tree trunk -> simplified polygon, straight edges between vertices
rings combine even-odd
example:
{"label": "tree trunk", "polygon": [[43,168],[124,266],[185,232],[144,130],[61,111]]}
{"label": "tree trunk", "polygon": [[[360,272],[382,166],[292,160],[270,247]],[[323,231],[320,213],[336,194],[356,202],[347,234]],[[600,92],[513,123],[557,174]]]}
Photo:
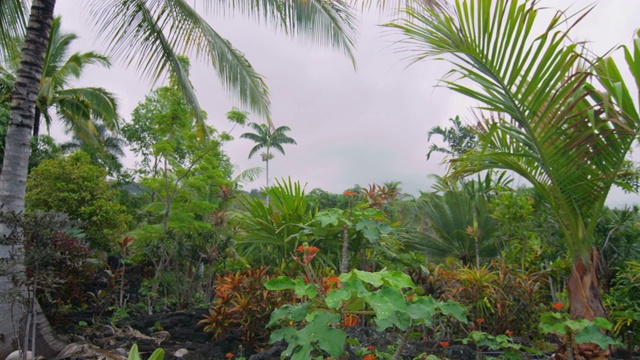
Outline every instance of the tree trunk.
{"label": "tree trunk", "polygon": [[[56,0],[33,0],[27,31],[14,90],[12,94],[10,119],[6,137],[2,172],[0,176],[0,203],[2,211],[20,213],[24,211],[24,202],[26,187],[26,181],[30,152],[36,101],[39,90],[39,83],[44,65],[44,59]],[[14,278],[10,272],[4,271],[0,275],[0,294],[6,296],[0,296],[0,359],[4,358],[18,347],[17,333],[24,330],[23,310],[17,307],[14,300],[27,293]],[[57,339],[36,302],[36,323],[37,329],[36,354],[46,356],[56,355],[65,344]],[[12,260],[10,256],[11,245],[1,245],[0,250],[0,265],[9,265]],[[0,224],[0,235],[6,235],[9,230],[4,224]],[[14,260],[22,263],[22,257]]]}
{"label": "tree trunk", "polygon": [[[572,319],[585,319],[593,321],[596,317],[602,317],[606,318],[606,311],[602,303],[599,284],[597,276],[598,253],[595,248],[589,265],[585,264],[580,258],[573,267],[568,280],[567,286],[570,308],[570,315]],[[573,353],[576,359],[606,359],[610,357],[610,349],[601,349],[595,344],[591,343],[577,344],[572,340]]]}
{"label": "tree trunk", "polygon": [[343,241],[342,242],[341,260],[340,267],[340,272],[345,273],[349,272],[349,239],[348,226],[344,225],[342,232]]}

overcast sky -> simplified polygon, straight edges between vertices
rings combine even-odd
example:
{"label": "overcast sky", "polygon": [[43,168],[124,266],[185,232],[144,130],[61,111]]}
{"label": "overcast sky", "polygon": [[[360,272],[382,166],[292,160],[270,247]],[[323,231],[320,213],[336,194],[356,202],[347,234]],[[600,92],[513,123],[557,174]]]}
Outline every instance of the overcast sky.
{"label": "overcast sky", "polygon": [[[331,192],[340,193],[355,184],[365,185],[400,180],[404,191],[413,195],[430,190],[429,174],[444,174],[445,168],[437,155],[426,161],[428,129],[438,125],[447,127],[449,118],[459,115],[467,121],[471,121],[471,101],[444,88],[436,88],[437,81],[451,68],[446,62],[426,61],[407,67],[406,55],[393,42],[399,38],[376,24],[382,22],[375,13],[360,17],[356,56],[358,70],[354,69],[349,59],[337,51],[289,38],[269,28],[238,16],[233,18],[212,18],[211,25],[246,56],[258,72],[264,76],[271,93],[273,119],[276,126],[287,125],[293,130],[289,133],[299,144],[285,146],[286,156],[277,153],[270,163],[271,178],[290,177],[306,185],[306,189],[321,188]],[[575,39],[591,41],[590,48],[599,55],[621,44],[630,44],[636,31],[640,26],[640,0],[600,0],[594,10],[572,33]],[[88,68],[79,84],[87,86],[101,86],[115,93],[119,97],[122,118],[129,121],[131,111],[153,88],[132,69],[115,66],[111,69]],[[229,131],[232,127],[225,118],[226,112],[239,104],[226,93],[210,67],[197,63],[192,65],[192,79],[202,106],[208,114],[209,124],[221,131]],[[78,0],[57,0],[56,13],[62,15],[62,29],[80,36],[74,45],[73,51],[104,51],[104,45],[97,41],[88,21],[87,12]],[[224,146],[237,171],[263,165],[259,156],[246,159],[253,142],[238,138],[244,129],[237,128],[230,134],[237,138]],[[541,5],[554,9],[580,9],[594,1],[541,0]],[[612,205],[640,203],[640,197],[615,193],[608,203]],[[258,188],[264,184],[262,180],[245,185],[245,189]],[[263,122],[262,118],[250,116],[250,121]],[[51,134],[60,133],[55,124]],[[124,162],[132,165],[135,159],[129,159]]]}

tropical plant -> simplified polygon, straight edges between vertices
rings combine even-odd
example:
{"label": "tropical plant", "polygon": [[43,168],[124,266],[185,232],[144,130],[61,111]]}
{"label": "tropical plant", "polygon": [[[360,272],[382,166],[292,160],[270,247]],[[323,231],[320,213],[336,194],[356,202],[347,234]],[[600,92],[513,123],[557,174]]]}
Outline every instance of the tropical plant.
{"label": "tropical plant", "polygon": [[243,343],[251,345],[265,345],[269,337],[269,331],[265,328],[269,320],[271,313],[279,307],[294,301],[293,293],[280,292],[278,293],[270,291],[265,288],[265,283],[275,277],[266,266],[256,268],[218,276],[215,283],[215,298],[209,310],[209,315],[204,315],[204,319],[198,323],[205,325],[203,330],[212,333],[214,340],[232,332],[240,332]]}
{"label": "tropical plant", "polygon": [[28,180],[29,189],[27,193],[28,211],[54,211],[66,214],[72,219],[82,221],[82,229],[86,236],[86,240],[93,250],[109,250],[119,236],[128,230],[128,223],[130,219],[123,206],[116,201],[116,192],[106,180],[107,172],[102,168],[92,164],[89,155],[82,152],[77,152],[65,157],[43,161],[40,165],[32,170]]}
{"label": "tropical plant", "polygon": [[[40,125],[42,117],[48,129],[53,122],[52,109],[56,113],[58,120],[62,121],[69,131],[86,142],[96,144],[96,124],[102,124],[112,131],[117,130],[119,117],[117,113],[117,104],[114,95],[101,87],[70,87],[70,81],[81,77],[85,68],[90,65],[100,65],[109,68],[111,64],[106,56],[94,52],[76,53],[69,55],[69,51],[72,44],[77,38],[76,34],[61,32],[61,16],[53,19],[46,51],[43,72],[41,77],[33,126],[33,135],[38,136],[40,132]],[[17,70],[19,66],[19,58],[8,58],[4,65],[0,67],[0,76],[10,84],[15,83]],[[0,98],[8,97],[14,86],[8,86],[9,94],[0,94]]]}
{"label": "tropical plant", "polygon": [[[123,134],[135,153],[142,157],[141,166],[138,170],[141,185],[149,194],[150,200],[149,210],[152,214],[160,214],[162,227],[166,230],[170,227],[176,228],[180,226],[184,229],[196,226],[217,209],[219,185],[229,185],[231,169],[228,159],[221,149],[221,139],[214,135],[214,130],[207,128],[210,136],[203,140],[199,139],[195,128],[196,117],[180,92],[176,78],[171,76],[169,85],[158,88],[134,109],[131,122],[122,127]],[[188,59],[181,58],[184,68],[188,70]],[[150,224],[157,224],[156,219],[150,219]]]}
{"label": "tropical plant", "polygon": [[[466,153],[454,162],[454,175],[463,175],[496,168],[513,171],[530,183],[549,205],[562,229],[573,265],[567,284],[571,317],[592,320],[605,314],[600,297],[596,271],[597,255],[593,250],[593,234],[611,186],[620,185],[630,188],[621,176],[626,164],[626,158],[635,139],[640,120],[631,93],[612,58],[596,59],[594,65],[585,61],[586,55],[579,44],[569,42],[568,33],[574,22],[583,18],[584,12],[572,17],[557,11],[538,35],[534,31],[540,27],[536,2],[475,0],[469,1],[457,0],[452,11],[437,12],[421,7],[407,9],[410,20],[389,24],[403,32],[408,42],[419,49],[416,60],[444,56],[455,68],[451,73],[472,81],[475,87],[453,78],[443,81],[448,87],[481,103],[484,114],[477,127],[481,146]],[[640,36],[631,49],[624,47],[625,57],[638,86],[640,82]],[[606,91],[601,92],[588,83],[592,79],[598,81]],[[596,357],[606,357],[609,353],[607,349],[599,349]],[[583,344],[575,349],[576,355],[590,346]]]}
{"label": "tropical plant", "polygon": [[488,259],[497,256],[499,249],[493,238],[496,228],[496,222],[490,215],[486,202],[481,198],[471,199],[466,192],[450,190],[441,195],[437,194],[424,194],[418,202],[424,212],[429,226],[422,245],[428,259],[444,261],[449,256],[454,257],[464,264],[475,264],[479,267],[481,259]]}
{"label": "tropical plant", "polygon": [[246,132],[239,137],[251,140],[257,144],[249,152],[248,158],[251,158],[254,154],[263,149],[266,151],[261,154],[262,159],[266,164],[266,188],[269,188],[269,162],[274,156],[270,149],[277,150],[284,155],[285,153],[284,149],[282,145],[287,144],[297,144],[295,140],[284,133],[290,131],[290,128],[286,126],[274,127],[269,124],[258,124],[253,122],[248,124],[256,133]]}
{"label": "tropical plant", "polygon": [[235,219],[242,232],[235,243],[241,254],[248,257],[255,264],[274,265],[284,269],[287,265],[289,257],[297,247],[306,241],[310,240],[310,235],[304,231],[304,225],[309,223],[314,215],[314,210],[310,207],[304,190],[300,183],[289,180],[283,181],[276,181],[276,185],[265,190],[266,194],[273,200],[267,205],[261,199],[247,196],[238,197],[239,204],[245,209],[247,213],[239,213]]}
{"label": "tropical plant", "polygon": [[125,143],[123,138],[116,134],[110,132],[104,124],[99,123],[94,125],[95,129],[95,137],[98,143],[88,142],[83,138],[74,134],[71,140],[60,145],[61,151],[69,153],[77,150],[81,150],[89,154],[93,163],[105,168],[112,176],[118,174],[122,168],[122,164],[118,158],[126,156],[123,150]]}
{"label": "tropical plant", "polygon": [[433,142],[430,146],[426,156],[428,161],[433,152],[438,152],[452,157],[456,157],[462,155],[467,151],[478,145],[478,141],[477,136],[471,127],[463,125],[458,115],[455,118],[448,119],[452,123],[452,127],[444,128],[440,126],[432,127],[427,134],[427,141],[430,141],[433,135],[438,135],[442,137],[442,141],[446,143],[447,147],[439,146]]}

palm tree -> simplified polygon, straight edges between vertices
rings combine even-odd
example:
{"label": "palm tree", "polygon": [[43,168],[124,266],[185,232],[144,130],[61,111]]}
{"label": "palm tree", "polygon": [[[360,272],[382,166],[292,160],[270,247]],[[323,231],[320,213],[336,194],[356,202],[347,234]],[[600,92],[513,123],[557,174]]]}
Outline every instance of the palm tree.
{"label": "palm tree", "polygon": [[[108,67],[111,65],[107,57],[93,52],[77,53],[67,56],[72,42],[78,37],[74,34],[60,33],[61,17],[55,17],[52,24],[45,56],[43,73],[40,80],[40,88],[36,103],[36,109],[34,117],[33,136],[39,136],[41,119],[43,117],[48,128],[52,122],[51,109],[55,111],[58,117],[74,135],[82,139],[86,142],[96,142],[95,133],[95,123],[102,123],[110,130],[116,130],[118,126],[117,104],[114,95],[102,88],[92,87],[73,88],[69,87],[69,81],[74,78],[79,78],[87,65],[97,64]],[[0,79],[9,86],[0,87],[0,99],[9,97],[15,81],[15,74],[19,66],[19,58],[8,58],[4,67],[0,65]]]}
{"label": "palm tree", "polygon": [[[213,66],[224,86],[237,95],[243,105],[248,105],[257,113],[269,119],[269,96],[266,84],[241,53],[222,37],[185,0],[109,0],[89,2],[97,29],[108,40],[110,50],[117,58],[135,66],[148,78],[158,79],[168,72],[178,77],[181,88],[197,116],[202,114],[193,89],[177,56],[179,52],[194,52]],[[54,16],[55,0],[32,0],[28,24],[14,91],[12,95],[12,108],[0,181],[0,204],[5,212],[23,212],[30,143],[40,79],[43,72],[47,43]],[[306,35],[314,42],[336,46],[352,58],[353,36],[353,18],[347,5],[340,1],[246,1],[238,0],[222,2],[207,8],[226,13],[237,11],[258,18],[293,35]],[[2,23],[0,46],[5,49],[5,35],[20,27],[24,7],[16,6],[25,3],[18,0],[0,0],[0,16]],[[0,332],[5,334],[5,342],[10,343],[12,338],[6,334],[14,334],[9,310],[1,302],[0,309]],[[0,249],[0,259],[9,258],[10,246],[2,245]],[[13,285],[4,275],[0,280],[0,291]],[[8,234],[8,228],[0,223],[0,234]],[[199,126],[204,136],[204,119],[199,117]],[[39,316],[38,323],[45,323],[46,319]],[[41,342],[48,346],[49,339]],[[50,349],[42,354],[54,352]],[[2,350],[0,357],[6,356]],[[58,344],[49,344],[55,348]]]}
{"label": "palm tree", "polygon": [[254,154],[263,149],[265,149],[265,153],[261,153],[262,161],[266,162],[266,187],[269,188],[269,162],[274,156],[271,150],[272,148],[278,151],[284,155],[285,153],[284,149],[282,145],[287,144],[297,144],[295,140],[285,134],[287,132],[291,130],[288,126],[282,126],[275,128],[266,124],[258,124],[253,122],[248,125],[255,130],[255,133],[244,133],[239,137],[254,141],[256,144],[249,152],[248,158],[251,158]]}
{"label": "palm tree", "polygon": [[[563,231],[573,265],[567,284],[571,317],[592,320],[606,315],[600,296],[596,269],[598,253],[593,250],[594,230],[611,187],[624,181],[625,160],[635,139],[640,121],[634,102],[613,60],[599,58],[594,68],[584,61],[586,57],[580,46],[568,40],[568,30],[561,30],[561,26],[571,29],[573,19],[582,19],[584,14],[569,16],[563,12],[557,12],[539,35],[534,33],[537,15],[536,2],[481,0],[464,1],[456,0],[455,10],[437,12],[422,8],[407,9],[410,21],[402,21],[389,25],[402,31],[408,42],[419,49],[416,59],[436,57],[447,59],[453,66],[453,74],[472,81],[473,87],[450,78],[444,81],[448,87],[481,103],[481,110],[488,112],[479,122],[478,131],[480,147],[472,149],[456,160],[452,176],[462,176],[490,169],[510,170],[527,180],[548,203]],[[635,42],[633,51],[625,50],[626,58],[638,85],[640,78],[640,38]],[[607,91],[599,92],[588,82],[595,77]],[[593,344],[574,345],[577,356]],[[601,348],[596,355],[607,357],[609,351]]]}
{"label": "palm tree", "polygon": [[60,145],[62,152],[71,152],[81,150],[87,153],[91,158],[92,163],[106,169],[112,176],[118,174],[122,168],[119,158],[125,155],[123,149],[125,145],[125,140],[119,136],[110,132],[104,124],[95,124],[95,130],[97,143],[93,142],[88,142],[80,136],[74,134],[71,140]]}

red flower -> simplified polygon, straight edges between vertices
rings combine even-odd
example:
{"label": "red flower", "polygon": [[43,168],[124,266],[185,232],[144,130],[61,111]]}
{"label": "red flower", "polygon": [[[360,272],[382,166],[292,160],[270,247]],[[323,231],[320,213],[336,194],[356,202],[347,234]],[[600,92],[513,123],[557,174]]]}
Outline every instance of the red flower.
{"label": "red flower", "polygon": [[560,310],[564,307],[563,303],[557,302],[559,303],[556,303],[552,304],[552,307],[556,310]]}
{"label": "red flower", "polygon": [[374,354],[366,354],[365,356],[364,354],[363,360],[372,360],[376,359],[376,355]]}
{"label": "red flower", "polygon": [[479,325],[480,324],[484,322],[484,319],[482,318],[477,318],[476,321]]}
{"label": "red flower", "polygon": [[356,192],[352,191],[346,191],[342,194],[346,196],[351,196],[356,195]]}
{"label": "red flower", "polygon": [[299,258],[298,258],[294,256],[294,260],[300,264],[304,266],[308,265],[320,250],[320,249],[314,246],[310,246],[306,243],[303,244],[296,249],[299,252],[303,253],[303,257],[301,262]]}
{"label": "red flower", "polygon": [[357,315],[344,315],[343,318],[343,323],[345,327],[351,327],[357,325],[358,321],[359,320]]}
{"label": "red flower", "polygon": [[234,354],[230,353],[228,353],[224,356],[228,359],[232,359],[234,356]]}
{"label": "red flower", "polygon": [[506,329],[505,334],[510,337],[513,335],[513,331],[507,330]]}
{"label": "red flower", "polygon": [[371,351],[375,350],[375,346],[373,345],[369,345],[368,347],[367,345],[367,350]]}
{"label": "red flower", "polygon": [[438,343],[440,344],[440,345],[445,348],[449,346],[450,345],[448,341],[442,341]]}
{"label": "red flower", "polygon": [[330,276],[328,277],[323,278],[322,283],[322,287],[326,293],[330,293],[332,291],[341,287],[341,282],[338,276]]}
{"label": "red flower", "polygon": [[325,278],[325,282],[330,284],[335,283],[339,283],[340,281],[339,277],[335,276],[330,276]]}

